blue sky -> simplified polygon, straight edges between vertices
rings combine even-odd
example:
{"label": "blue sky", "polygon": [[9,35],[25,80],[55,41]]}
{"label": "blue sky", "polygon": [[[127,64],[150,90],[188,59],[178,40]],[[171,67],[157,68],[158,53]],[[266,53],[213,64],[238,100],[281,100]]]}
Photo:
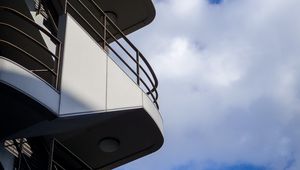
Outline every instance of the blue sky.
{"label": "blue sky", "polygon": [[160,0],[155,0],[155,5],[157,14],[153,23],[129,36],[141,50],[153,66],[158,76],[160,84],[159,88],[161,112],[164,120],[165,142],[163,147],[157,152],[119,168],[119,170],[260,170],[300,170],[300,75],[300,23],[298,17],[300,13],[300,0],[294,0]]}
{"label": "blue sky", "polygon": [[218,4],[222,3],[223,0],[208,0],[209,3],[214,4]]}
{"label": "blue sky", "polygon": [[[261,166],[257,166],[248,164],[244,164],[228,165],[219,165],[216,163],[210,163],[204,167],[204,170],[266,170],[266,168]],[[190,162],[185,165],[179,166],[171,169],[173,170],[197,170],[198,168],[198,166],[192,162]]]}

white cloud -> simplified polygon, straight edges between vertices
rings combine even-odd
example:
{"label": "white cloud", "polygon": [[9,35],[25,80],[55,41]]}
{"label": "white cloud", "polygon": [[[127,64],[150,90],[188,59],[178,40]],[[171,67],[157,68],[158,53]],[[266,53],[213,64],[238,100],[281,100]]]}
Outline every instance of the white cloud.
{"label": "white cloud", "polygon": [[234,164],[243,162],[266,167],[273,170],[295,170],[300,169],[300,102],[300,23],[298,17],[300,13],[300,0],[226,0],[220,5],[210,5],[203,0],[192,0],[184,1],[174,0],[156,1],[157,17],[153,24],[138,32],[133,35],[135,41],[149,58],[159,76],[160,84],[160,99],[161,111],[164,117],[166,136],[166,142],[160,151],[148,157],[132,163],[124,167],[130,169],[156,169],[167,170],[191,162],[195,162],[200,170],[210,161],[222,164]]}
{"label": "white cloud", "polygon": [[177,17],[183,18],[190,17],[194,17],[195,11],[202,7],[204,3],[203,2],[205,1],[193,0],[184,0],[186,1],[178,0],[170,0],[167,2],[170,7],[171,7],[172,11],[175,15]]}
{"label": "white cloud", "polygon": [[153,62],[156,62],[156,67],[157,73],[163,77],[164,76],[174,78],[182,78],[188,76],[192,73],[196,71],[197,71],[198,63],[197,56],[198,58],[197,52],[190,44],[186,39],[177,37],[178,38],[172,39],[170,40],[169,44],[165,46],[164,51],[163,51],[156,56],[156,61]]}
{"label": "white cloud", "polygon": [[153,62],[158,75],[162,78],[189,79],[193,78],[196,82],[201,81],[202,83],[205,82],[212,85],[227,86],[236,81],[242,76],[243,68],[239,65],[244,62],[242,61],[244,58],[241,53],[240,55],[238,50],[234,49],[218,49],[214,50],[206,49],[201,49],[191,42],[184,38],[180,38],[176,37],[178,38],[171,39],[162,51],[155,56],[155,60]]}

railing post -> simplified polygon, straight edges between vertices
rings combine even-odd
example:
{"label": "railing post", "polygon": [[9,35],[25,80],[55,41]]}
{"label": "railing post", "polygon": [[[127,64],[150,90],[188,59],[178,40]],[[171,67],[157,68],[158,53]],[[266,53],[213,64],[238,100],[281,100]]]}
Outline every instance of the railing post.
{"label": "railing post", "polygon": [[22,155],[21,142],[20,140],[20,145],[18,145],[18,143],[16,139],[14,139],[13,142],[17,150],[18,154],[18,160],[17,160],[18,162],[18,166],[17,170],[21,170],[22,157],[21,153]]}
{"label": "railing post", "polygon": [[139,62],[140,64],[139,59],[140,58],[139,55],[140,55],[138,50],[136,53],[136,66],[137,80],[137,84],[140,85],[140,65]]}
{"label": "railing post", "polygon": [[53,168],[53,161],[54,149],[55,145],[54,147],[55,142],[54,144],[54,139],[55,138],[51,139],[50,149],[49,156],[49,161],[48,170],[52,170]]}
{"label": "railing post", "polygon": [[60,80],[58,79],[62,78],[60,76],[61,69],[60,71],[61,63],[61,59],[60,55],[61,51],[61,46],[62,44],[60,43],[56,45],[56,51],[55,55],[56,54],[58,58],[57,59],[55,58],[56,61],[54,62],[56,63],[55,67],[57,75],[56,78],[55,83],[55,87],[58,91],[59,89],[59,84]]}
{"label": "railing post", "polygon": [[107,30],[106,32],[107,26],[107,19],[105,14],[104,13],[103,22],[104,27],[103,30],[104,30],[103,35],[103,48],[105,51],[106,45],[106,34]]}

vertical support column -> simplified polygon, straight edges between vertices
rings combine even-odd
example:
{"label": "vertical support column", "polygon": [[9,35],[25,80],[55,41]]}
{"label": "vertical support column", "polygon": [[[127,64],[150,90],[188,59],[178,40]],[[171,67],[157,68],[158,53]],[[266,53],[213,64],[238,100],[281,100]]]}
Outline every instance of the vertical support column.
{"label": "vertical support column", "polygon": [[66,13],[62,13],[59,18],[58,28],[57,37],[60,41],[60,44],[57,45],[56,50],[56,54],[58,57],[57,66],[56,71],[57,69],[56,85],[56,89],[60,91],[61,85],[60,86],[61,82],[62,72],[63,62],[64,44],[65,40],[66,28],[67,17]]}
{"label": "vertical support column", "polygon": [[61,66],[61,53],[62,43],[59,43],[56,48],[56,55],[58,58],[56,62],[57,62],[57,63],[56,67],[57,65],[56,71],[57,75],[56,77],[55,88],[58,89],[59,89],[60,77],[61,73],[60,75],[61,70],[60,72],[61,68],[60,70]]}
{"label": "vertical support column", "polygon": [[138,50],[136,53],[136,66],[137,80],[137,84],[140,85],[140,65],[139,62],[140,64],[139,60],[140,56],[139,58],[140,53],[139,55],[140,52]]}
{"label": "vertical support column", "polygon": [[21,170],[22,158],[22,147],[21,149],[22,145],[23,139],[22,141],[21,139],[19,144],[15,138],[13,141],[13,142],[16,147],[18,154],[18,164],[17,162],[18,165],[17,170]]}
{"label": "vertical support column", "polygon": [[103,23],[104,26],[103,31],[104,31],[103,34],[103,48],[105,51],[106,47],[106,36],[107,30],[106,32],[107,26],[107,20],[106,15],[104,15],[103,20],[104,20]]}
{"label": "vertical support column", "polygon": [[49,164],[48,169],[48,170],[52,170],[53,168],[53,159],[54,149],[55,145],[54,147],[54,140],[56,139],[52,138],[54,139],[51,139],[50,147],[49,160],[48,166]]}

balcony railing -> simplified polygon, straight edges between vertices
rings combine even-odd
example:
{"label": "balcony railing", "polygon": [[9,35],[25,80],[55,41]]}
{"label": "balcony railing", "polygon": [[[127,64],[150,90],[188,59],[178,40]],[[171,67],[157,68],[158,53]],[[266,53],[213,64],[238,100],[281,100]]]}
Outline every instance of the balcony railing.
{"label": "balcony railing", "polygon": [[[158,109],[159,108],[158,101],[158,94],[157,90],[158,84],[158,80],[151,66],[144,56],[133,44],[120,29],[107,15],[99,6],[94,0],[88,0],[84,1],[80,0],[73,1],[68,1],[68,8],[75,12],[80,18],[99,39],[100,37],[99,45],[103,47],[104,50],[109,49],[112,53],[121,62],[118,62],[119,67],[121,63],[127,69],[122,69],[129,75],[133,75],[133,78],[137,85],[141,87],[144,91],[151,99]],[[80,11],[76,9],[73,3],[79,4],[84,10],[84,13],[88,13],[91,18],[96,22],[97,28],[101,27],[100,31],[94,27],[96,26],[92,24],[83,16],[82,10]],[[91,11],[86,3],[88,3],[94,7],[97,11],[97,15]],[[135,64],[130,64],[131,61]],[[100,18],[98,17],[100,13]],[[122,55],[119,53],[123,53]]]}
{"label": "balcony railing", "polygon": [[[151,66],[144,56],[133,44],[110,18],[105,13],[94,0],[88,0],[84,1],[80,0],[76,0],[76,3],[80,4],[85,11],[97,24],[97,29],[81,14],[82,10],[78,11],[72,4],[72,1],[68,1],[68,8],[75,12],[85,23],[100,39],[98,43],[105,50],[109,49],[109,51],[121,62],[117,62],[122,69],[122,64],[126,69],[123,69],[128,75],[133,75],[133,79],[138,86],[149,96],[158,109],[159,108],[158,101],[158,91],[157,93],[158,82],[157,78]],[[12,30],[17,34],[21,35],[32,43],[40,47],[41,50],[48,54],[50,58],[55,63],[50,65],[41,60],[40,56],[30,53],[30,49],[26,49],[15,42],[5,40],[0,38],[0,44],[3,44],[12,48],[26,56],[31,60],[42,67],[44,69],[28,69],[38,75],[43,72],[49,73],[55,78],[54,83],[49,82],[55,89],[59,89],[60,73],[60,56],[62,43],[58,38],[30,18],[16,10],[10,7],[0,6],[0,11],[8,12],[21,19],[35,28],[48,37],[56,46],[55,52],[51,52],[48,47],[39,41],[34,37],[20,28],[10,24],[0,21],[0,25]],[[97,11],[97,16],[85,5],[88,1]]]}
{"label": "balcony railing", "polygon": [[[4,145],[5,149],[15,157],[14,170],[22,170],[40,169],[57,170],[77,169],[84,170],[93,170],[93,168],[91,167],[74,153],[61,143],[57,139],[53,138],[48,141],[37,138],[23,138],[19,139],[5,140]],[[38,140],[38,144],[36,144]]]}
{"label": "balcony railing", "polygon": [[22,37],[17,37],[21,39],[24,38],[35,44],[39,46],[41,50],[49,54],[50,60],[54,60],[54,65],[50,66],[43,61],[35,55],[34,55],[30,53],[30,49],[25,49],[22,47],[17,45],[18,40],[15,40],[15,42],[13,42],[6,40],[0,39],[0,44],[3,44],[12,48],[26,56],[33,61],[42,67],[44,69],[28,69],[37,75],[41,72],[48,72],[54,76],[54,83],[48,82],[50,84],[56,88],[54,89],[58,89],[59,84],[59,80],[58,76],[59,72],[60,58],[59,56],[61,48],[61,41],[45,29],[36,23],[31,19],[18,11],[12,8],[3,6],[0,6],[0,11],[4,11],[14,15],[37,29],[48,37],[55,43],[56,47],[55,54],[48,49],[48,47],[47,47],[35,38],[29,34],[22,30],[22,29],[8,23],[2,22],[0,22],[0,25],[12,30],[17,34],[24,36]]}

